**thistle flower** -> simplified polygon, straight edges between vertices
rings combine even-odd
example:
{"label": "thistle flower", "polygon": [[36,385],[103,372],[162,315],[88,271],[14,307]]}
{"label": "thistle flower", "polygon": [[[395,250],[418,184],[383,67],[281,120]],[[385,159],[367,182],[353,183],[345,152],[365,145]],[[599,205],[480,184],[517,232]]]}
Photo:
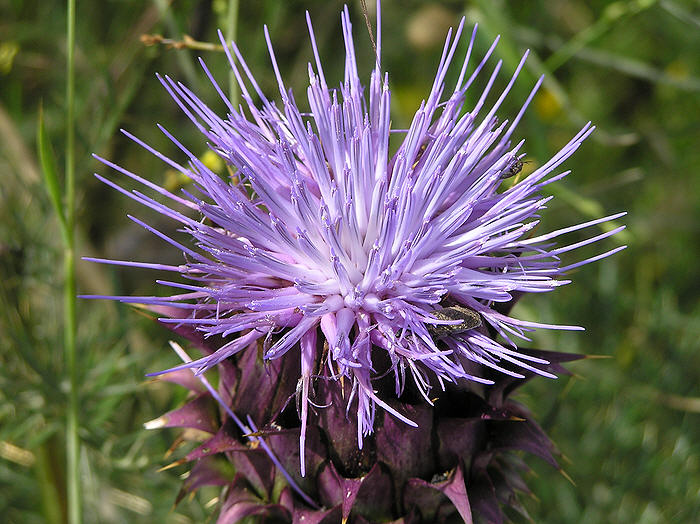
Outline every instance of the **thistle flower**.
{"label": "thistle flower", "polygon": [[[382,410],[400,422],[403,428],[420,426],[421,419],[431,426],[437,412],[428,407],[446,390],[477,391],[477,383],[497,390],[502,381],[537,375],[554,377],[551,355],[521,350],[516,344],[534,329],[581,329],[574,326],[554,326],[513,318],[504,306],[523,294],[546,292],[569,282],[564,275],[571,269],[616,253],[621,247],[569,265],[561,265],[559,255],[616,234],[622,226],[560,248],[553,241],[562,235],[619,218],[621,213],[535,236],[538,214],[552,197],[541,194],[545,186],[569,174],[558,168],[594,130],[589,122],[555,156],[506,190],[500,186],[523,166],[523,142],[511,143],[517,125],[541,83],[540,77],[513,120],[499,122],[496,115],[527,59],[527,52],[493,105],[486,102],[503,63],[497,61],[474,107],[465,107],[466,93],[485,70],[498,41],[473,68],[471,58],[476,31],[474,27],[455,86],[446,85],[447,72],[454,60],[465,22],[448,34],[430,93],[416,112],[408,129],[391,129],[389,77],[381,69],[381,16],[378,8],[375,66],[366,93],[358,75],[350,18],[346,7],[341,16],[345,49],[344,79],[336,89],[328,87],[308,14],[307,19],[313,52],[306,101],[301,108],[282,80],[267,29],[265,35],[279,89],[279,102],[273,102],[261,91],[236,44],[224,47],[245,104],[234,108],[201,60],[201,65],[228,110],[222,118],[183,84],[163,76],[161,83],[215,151],[236,174],[236,181],[218,176],[164,128],[160,129],[188,156],[187,166],[167,158],[128,132],[130,138],[193,180],[196,192],[177,195],[105,159],[100,161],[172,201],[166,205],[138,191],[131,192],[96,174],[99,179],[142,204],[180,223],[196,245],[181,243],[137,219],[130,218],[184,253],[183,265],[92,259],[99,262],[170,271],[186,278],[188,282],[159,281],[179,291],[168,297],[105,297],[145,305],[168,316],[160,321],[208,338],[204,357],[160,373],[177,373],[189,368],[199,375],[218,365],[256,373],[240,364],[261,348],[263,360],[275,369],[271,376],[286,384],[293,369],[299,403],[299,456],[302,478],[308,466],[305,452],[311,423],[332,435],[343,414],[352,411],[356,457],[363,457],[365,442],[377,427],[390,425]],[[231,401],[257,412],[249,397],[223,399],[229,410]],[[414,393],[426,407],[409,410]],[[400,473],[423,478],[431,469]],[[489,400],[478,417],[495,408]],[[275,421],[269,412],[262,424]]]}

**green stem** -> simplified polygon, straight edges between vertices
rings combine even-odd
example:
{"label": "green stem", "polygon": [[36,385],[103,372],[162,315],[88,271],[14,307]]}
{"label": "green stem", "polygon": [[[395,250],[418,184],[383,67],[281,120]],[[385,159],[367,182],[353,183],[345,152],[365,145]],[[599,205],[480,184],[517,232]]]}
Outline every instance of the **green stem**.
{"label": "green stem", "polygon": [[[226,34],[227,44],[232,41],[236,41],[239,0],[229,0],[226,23]],[[229,95],[231,103],[235,108],[238,104],[238,96],[239,98],[238,88],[234,74],[231,70],[229,73]]]}
{"label": "green stem", "polygon": [[75,93],[74,66],[75,34],[75,0],[67,0],[67,39],[66,122],[65,210],[66,228],[64,251],[64,330],[65,362],[69,377],[69,390],[66,435],[67,461],[68,518],[70,524],[78,524],[82,523],[81,483],[79,462],[80,458],[80,445],[78,431],[78,381],[76,363],[76,334],[77,328],[76,305],[75,257],[74,253],[75,203],[75,109],[74,105]]}
{"label": "green stem", "polygon": [[34,449],[35,463],[35,469],[40,490],[44,514],[47,524],[61,524],[63,521],[63,513],[61,505],[61,498],[58,488],[60,484],[54,476],[54,472],[52,466],[50,442],[41,445]]}

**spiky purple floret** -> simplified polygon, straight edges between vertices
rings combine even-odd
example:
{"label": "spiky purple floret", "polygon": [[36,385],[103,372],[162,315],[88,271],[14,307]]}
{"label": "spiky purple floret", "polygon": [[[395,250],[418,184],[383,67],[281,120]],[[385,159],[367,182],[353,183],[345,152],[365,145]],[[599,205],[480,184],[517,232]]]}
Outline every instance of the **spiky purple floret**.
{"label": "spiky purple floret", "polygon": [[[193,180],[200,196],[172,193],[102,158],[102,162],[174,202],[169,207],[137,191],[130,192],[99,176],[101,180],[139,202],[182,224],[199,249],[189,248],[135,218],[130,218],[183,252],[186,260],[181,266],[91,259],[96,261],[170,271],[188,278],[192,283],[158,282],[181,291],[169,297],[108,297],[124,301],[176,308],[182,313],[162,321],[192,326],[207,336],[219,335],[231,339],[211,355],[181,366],[203,372],[258,341],[264,342],[265,359],[277,359],[294,348],[301,360],[302,465],[309,390],[319,356],[319,332],[329,346],[324,362],[332,379],[346,379],[357,413],[358,446],[373,429],[376,405],[412,426],[416,424],[376,395],[371,381],[383,372],[375,362],[386,359],[400,396],[408,374],[428,402],[430,385],[463,380],[493,383],[474,375],[470,362],[521,378],[518,368],[553,377],[536,365],[547,361],[518,352],[516,341],[535,328],[580,329],[574,326],[541,325],[500,314],[493,306],[524,292],[547,292],[570,281],[561,278],[568,270],[609,255],[621,248],[566,266],[560,265],[560,254],[618,233],[622,226],[562,248],[551,242],[560,235],[617,219],[621,213],[538,236],[530,235],[550,197],[540,195],[541,188],[569,174],[556,171],[594,129],[587,123],[560,152],[524,179],[499,193],[502,180],[522,158],[522,141],[512,147],[511,136],[542,80],[538,81],[513,121],[498,122],[496,114],[524,64],[527,52],[496,102],[489,108],[485,102],[503,62],[498,62],[472,111],[464,110],[465,94],[494,51],[496,40],[471,74],[467,74],[476,27],[455,86],[451,90],[444,84],[465,24],[448,34],[432,88],[407,130],[391,129],[389,77],[380,70],[381,32],[377,35],[377,61],[366,96],[358,75],[348,8],[341,15],[346,54],[344,80],[336,90],[327,86],[309,17],[307,16],[316,68],[309,63],[308,109],[300,109],[282,81],[266,28],[265,32],[281,99],[280,107],[264,96],[235,44],[225,50],[246,105],[235,108],[225,96],[202,61],[202,67],[229,110],[225,119],[217,115],[186,87],[166,76],[160,79],[165,88],[205,137],[213,150],[237,171],[238,182],[222,179],[161,126],[162,131],[185,153],[190,163],[183,167],[126,132],[132,139]],[[446,298],[477,313],[503,344],[478,329],[451,332],[438,341],[433,326],[448,323],[435,315]],[[388,151],[391,133],[404,136],[394,155]],[[185,206],[198,215],[193,219],[177,210]]]}

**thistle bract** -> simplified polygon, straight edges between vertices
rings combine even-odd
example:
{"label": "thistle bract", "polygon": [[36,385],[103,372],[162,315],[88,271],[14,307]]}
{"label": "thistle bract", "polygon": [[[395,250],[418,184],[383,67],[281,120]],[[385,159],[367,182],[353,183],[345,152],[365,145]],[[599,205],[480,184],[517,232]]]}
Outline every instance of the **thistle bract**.
{"label": "thistle bract", "polygon": [[[182,266],[126,261],[98,261],[171,271],[187,280],[160,282],[177,290],[171,297],[110,297],[168,312],[162,322],[191,329],[218,344],[213,351],[169,371],[188,368],[200,374],[240,353],[260,351],[265,362],[295,361],[299,417],[299,448],[302,477],[307,466],[305,451],[310,417],[319,426],[327,409],[329,425],[350,424],[345,416],[352,411],[355,452],[361,455],[365,439],[376,429],[379,410],[385,427],[393,417],[405,430],[433,417],[401,408],[396,399],[415,394],[427,408],[445,389],[470,384],[494,385],[498,377],[523,378],[533,373],[554,378],[546,356],[517,349],[533,328],[579,329],[574,326],[543,325],[508,316],[502,305],[525,293],[546,292],[569,282],[563,275],[570,269],[615,253],[619,248],[570,265],[561,265],[559,255],[617,233],[621,226],[570,245],[557,246],[558,236],[618,218],[622,213],[536,236],[533,231],[550,197],[540,193],[545,186],[569,174],[559,168],[594,129],[588,123],[557,154],[520,181],[503,188],[503,181],[523,168],[523,141],[513,143],[515,129],[543,79],[538,80],[513,120],[498,121],[497,114],[526,60],[525,54],[503,91],[489,97],[502,64],[489,65],[496,41],[481,59],[471,60],[476,27],[468,40],[466,57],[455,57],[465,21],[448,33],[431,90],[406,129],[391,128],[389,76],[381,68],[381,21],[377,19],[376,64],[365,88],[358,74],[348,8],[341,14],[345,52],[344,78],[338,87],[329,87],[308,17],[314,60],[308,66],[309,82],[304,103],[299,104],[282,80],[268,32],[264,30],[280,94],[275,103],[262,92],[235,43],[225,48],[244,103],[234,108],[202,62],[202,66],[227,109],[222,117],[185,86],[166,76],[159,80],[235,175],[235,180],[218,176],[165,129],[161,129],[189,158],[186,166],[165,157],[129,133],[125,134],[192,180],[195,188],[178,196],[104,159],[99,160],[171,201],[165,204],[138,191],[130,192],[98,175],[101,180],[180,224],[194,242],[180,242],[136,219],[132,219],[185,254]],[[481,74],[488,78],[473,107],[465,107],[466,94]],[[452,65],[458,81],[448,86],[445,78]]]}
{"label": "thistle bract", "polygon": [[[197,381],[189,369],[163,374],[160,378],[185,386],[192,392],[187,404],[147,424],[149,428],[172,427],[197,429],[202,441],[174,465],[186,462],[192,464],[177,501],[204,485],[225,486],[220,497],[218,524],[231,524],[243,521],[318,524],[351,524],[382,523],[405,524],[503,523],[503,506],[528,516],[517,495],[529,492],[522,476],[528,469],[517,451],[533,454],[557,468],[555,447],[525,407],[509,399],[509,395],[535,373],[525,369],[525,380],[489,370],[483,372],[495,382],[482,393],[460,384],[450,384],[432,406],[421,400],[414,384],[408,384],[401,398],[386,399],[389,406],[418,422],[418,427],[409,427],[386,412],[377,413],[373,435],[368,436],[361,451],[356,444],[357,419],[347,417],[345,406],[347,394],[331,380],[317,380],[314,398],[320,407],[310,410],[306,432],[306,476],[300,477],[298,439],[301,432],[300,416],[288,399],[294,397],[300,362],[280,358],[266,365],[256,343],[245,351],[219,364],[219,384],[216,390],[201,375]],[[525,350],[529,356],[551,362],[546,365],[536,365],[539,372],[567,374],[561,363],[581,358],[572,354]],[[189,326],[178,326],[175,331],[189,340],[207,356],[216,348]],[[392,397],[392,382],[387,377],[373,382],[379,396]],[[236,413],[248,413],[247,426],[241,431],[242,424]],[[188,358],[176,344],[172,345],[184,359]]]}

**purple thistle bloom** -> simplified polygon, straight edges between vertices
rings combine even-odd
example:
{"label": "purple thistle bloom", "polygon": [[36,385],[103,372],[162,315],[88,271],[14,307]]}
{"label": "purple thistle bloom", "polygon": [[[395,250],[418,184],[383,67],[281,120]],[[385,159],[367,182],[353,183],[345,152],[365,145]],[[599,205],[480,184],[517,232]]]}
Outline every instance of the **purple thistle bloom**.
{"label": "purple thistle bloom", "polygon": [[[485,104],[503,62],[497,62],[474,108],[465,107],[465,94],[479,74],[484,74],[497,40],[473,69],[470,63],[476,28],[472,34],[455,86],[444,84],[465,26],[449,32],[431,90],[406,130],[391,129],[389,79],[381,69],[381,31],[377,29],[377,62],[366,91],[358,76],[351,25],[347,7],[341,15],[346,54],[344,80],[337,89],[328,87],[307,13],[315,65],[310,64],[306,107],[300,108],[281,78],[267,28],[265,32],[281,101],[275,104],[264,95],[234,43],[226,52],[245,104],[234,108],[201,60],[202,67],[226,105],[226,117],[219,116],[181,83],[158,77],[168,92],[206,138],[211,148],[237,171],[237,183],[218,176],[164,128],[160,128],[189,158],[186,166],[169,159],[125,131],[126,135],[193,180],[197,193],[178,196],[102,158],[105,164],[173,201],[172,208],[137,191],[130,192],[96,174],[99,179],[140,203],[182,224],[197,248],[187,247],[135,218],[129,218],[185,253],[185,262],[181,266],[97,259],[93,261],[171,271],[187,278],[189,283],[158,281],[179,291],[169,297],[101,297],[148,305],[169,315],[161,321],[195,328],[205,335],[228,339],[215,353],[172,369],[193,368],[199,374],[257,343],[262,344],[265,359],[299,358],[302,476],[305,432],[313,382],[317,377],[338,381],[348,392],[347,409],[356,409],[358,447],[373,430],[377,405],[408,425],[417,425],[375,393],[373,380],[391,373],[398,397],[410,380],[429,404],[433,388],[464,380],[492,384],[478,373],[486,367],[519,378],[519,369],[554,378],[545,368],[546,360],[518,352],[517,341],[536,328],[575,329],[579,327],[546,325],[507,316],[494,307],[524,293],[547,292],[567,283],[566,271],[618,252],[623,246],[570,265],[561,265],[559,255],[616,234],[623,226],[559,248],[553,241],[559,236],[619,218],[624,212],[533,237],[538,215],[552,197],[540,194],[545,186],[569,174],[558,170],[595,128],[587,123],[557,154],[525,178],[503,191],[501,182],[522,167],[523,141],[512,144],[513,133],[543,79],[538,81],[513,120],[499,122],[496,114],[525,63],[527,52],[494,104]],[[190,217],[177,210],[184,206],[192,211]]]}

